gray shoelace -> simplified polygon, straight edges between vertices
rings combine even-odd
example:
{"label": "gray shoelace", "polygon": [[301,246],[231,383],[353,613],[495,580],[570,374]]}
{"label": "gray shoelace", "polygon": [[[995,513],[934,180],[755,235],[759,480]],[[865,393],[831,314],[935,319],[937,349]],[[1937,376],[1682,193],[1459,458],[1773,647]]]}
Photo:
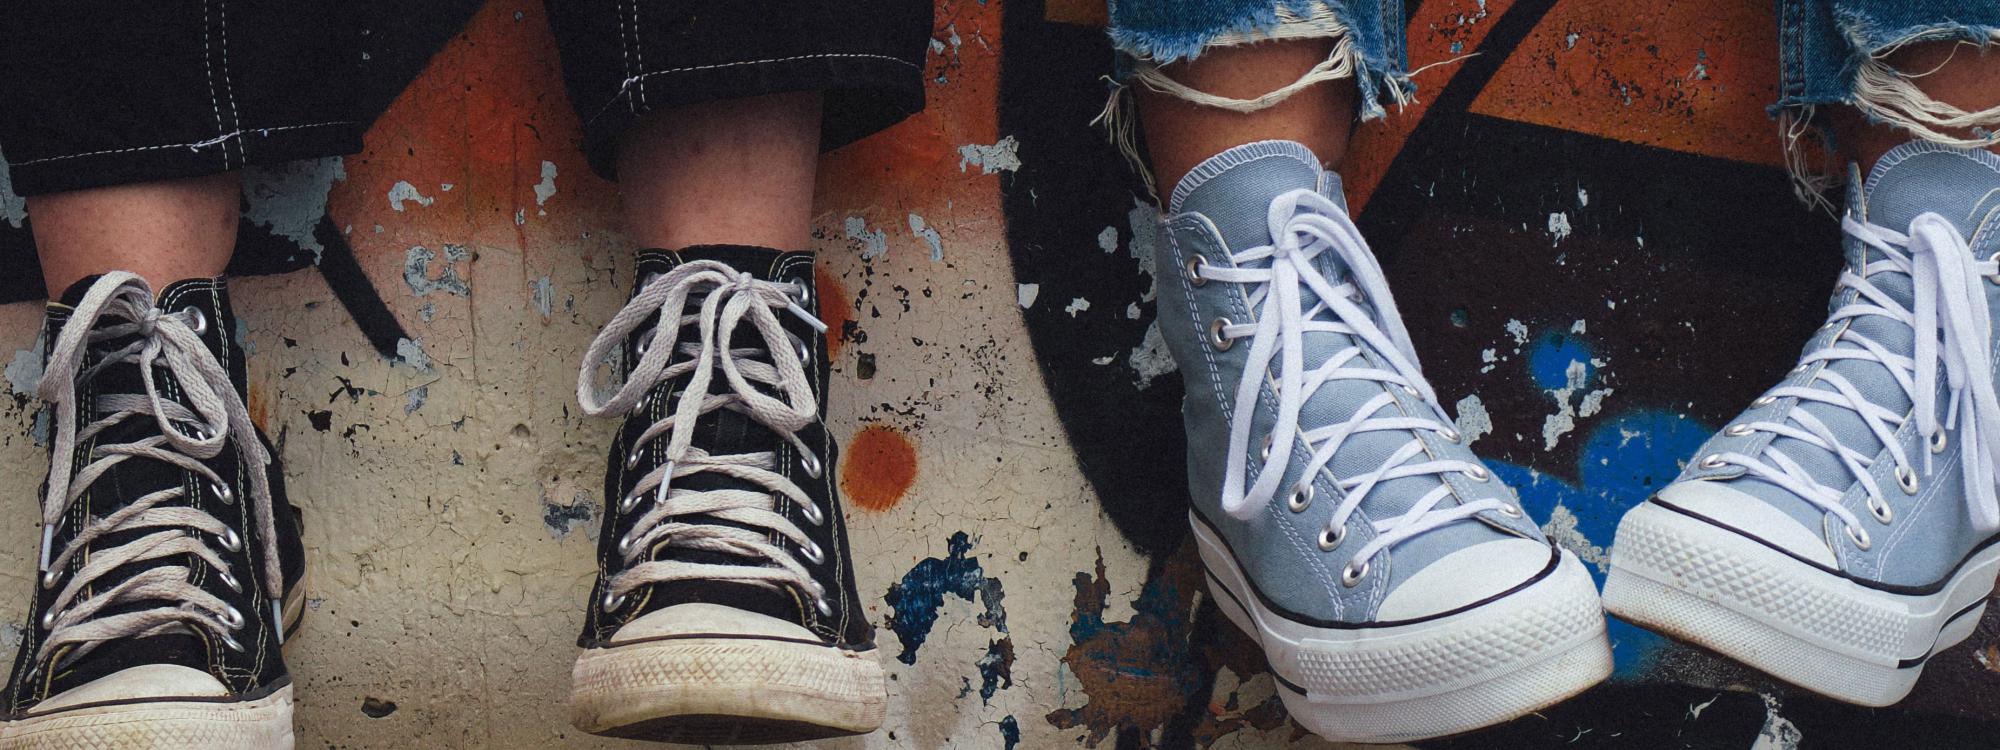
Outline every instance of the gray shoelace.
{"label": "gray shoelace", "polygon": [[[817,401],[804,367],[808,346],[783,330],[776,311],[786,310],[820,329],[825,327],[799,305],[809,296],[800,285],[761,280],[715,261],[693,261],[654,278],[605,326],[586,352],[578,383],[578,401],[588,415],[617,417],[648,408],[647,394],[663,380],[688,377],[670,411],[635,438],[626,467],[635,467],[649,443],[665,435],[660,464],[641,476],[618,507],[629,512],[650,494],[655,501],[617,545],[628,567],[609,580],[602,608],[615,611],[632,591],[650,584],[681,580],[728,580],[773,588],[792,587],[814,595],[816,608],[826,613],[825,591],[800,561],[823,561],[824,551],[776,507],[779,495],[800,508],[812,525],[824,524],[825,516],[803,489],[782,474],[778,451],[717,455],[692,445],[697,419],[720,408],[744,415],[790,442],[807,474],[818,477],[826,467],[796,433],[817,420]],[[676,332],[692,325],[699,337],[678,347],[640,345],[638,362],[608,400],[600,400],[593,382],[599,369],[612,366],[623,342],[657,312],[661,321],[645,335],[645,343],[676,340]],[[763,562],[739,565],[644,559],[657,547],[716,552]],[[674,488],[673,481],[700,473],[728,476],[764,490]],[[762,338],[762,347],[730,348],[737,327],[747,322]],[[718,368],[728,386],[727,393],[709,393]],[[698,523],[682,519],[703,516],[738,524]]]}
{"label": "gray shoelace", "polygon": [[[214,516],[193,507],[160,505],[188,494],[181,485],[141,495],[107,516],[90,518],[52,558],[53,540],[74,506],[97,481],[119,464],[136,459],[162,462],[199,475],[220,501],[235,501],[229,482],[201,462],[218,456],[233,435],[250,480],[249,507],[263,544],[262,586],[273,603],[283,598],[283,581],[275,539],[273,504],[265,471],[271,461],[227,372],[198,335],[209,324],[198,308],[167,314],[154,307],[152,289],[137,275],[118,271],[95,281],[53,343],[38,394],[52,406],[55,430],[52,467],[42,509],[41,586],[52,587],[79,556],[84,558],[45,612],[40,624],[49,631],[44,647],[50,654],[75,644],[65,660],[74,660],[104,642],[171,632],[207,631],[235,650],[243,648],[232,634],[245,624],[241,612],[192,582],[193,569],[177,562],[185,555],[206,562],[231,589],[241,588],[213,543],[230,552],[241,550],[242,536]],[[100,393],[94,397],[91,423],[79,426],[76,386],[110,367],[136,367],[143,378],[143,394]],[[128,419],[149,417],[157,423],[158,433],[131,443],[95,443],[79,468],[75,449]],[[153,368],[163,365],[191,408],[161,396]],[[111,586],[99,588],[99,578],[135,562],[151,565]],[[94,542],[113,534],[155,529],[150,533],[109,548],[89,549]],[[128,338],[132,340],[84,367],[93,345]],[[104,614],[109,609],[155,601],[159,605]]]}

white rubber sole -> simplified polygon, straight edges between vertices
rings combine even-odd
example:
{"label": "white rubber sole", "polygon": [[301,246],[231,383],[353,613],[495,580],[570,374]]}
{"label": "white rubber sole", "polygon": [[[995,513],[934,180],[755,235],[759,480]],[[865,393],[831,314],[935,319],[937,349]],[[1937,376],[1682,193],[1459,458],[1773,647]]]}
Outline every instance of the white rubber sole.
{"label": "white rubber sole", "polygon": [[882,725],[886,712],[886,678],[875,651],[845,651],[815,643],[761,637],[683,636],[610,647],[585,649],[573,667],[572,724],[584,731],[607,736],[696,744],[755,744],[789,742],[868,733]]}
{"label": "white rubber sole", "polygon": [[1556,569],[1538,581],[1507,596],[1455,614],[1411,624],[1365,628],[1321,628],[1291,620],[1268,610],[1251,588],[1225,545],[1202,522],[1190,519],[1219,609],[1237,626],[1259,642],[1279,683],[1278,691],[1292,717],[1308,730],[1334,741],[1372,743],[1405,742],[1462,733],[1510,720],[1563,700],[1606,679],[1612,671],[1612,659],[1596,591],[1588,573],[1570,552],[1562,552]]}
{"label": "white rubber sole", "polygon": [[1967,638],[1976,628],[2000,568],[2000,545],[1976,552],[1935,594],[1898,594],[1875,589],[1831,573],[1734,532],[1651,502],[1631,510],[1619,524],[1603,598],[1606,609],[1623,619],[1722,654],[1785,681],[1838,700],[1874,707],[1892,705],[1909,694],[1928,657]]}
{"label": "white rubber sole", "polygon": [[287,685],[259,700],[230,702],[164,701],[82,707],[41,716],[33,716],[0,724],[0,750],[128,750],[140,747],[155,750],[288,750],[294,746],[292,685]]}

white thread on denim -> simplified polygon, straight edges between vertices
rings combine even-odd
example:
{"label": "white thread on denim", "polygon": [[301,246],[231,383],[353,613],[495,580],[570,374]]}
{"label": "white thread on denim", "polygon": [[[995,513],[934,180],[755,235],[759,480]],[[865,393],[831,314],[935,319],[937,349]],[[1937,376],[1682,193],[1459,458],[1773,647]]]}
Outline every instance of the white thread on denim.
{"label": "white thread on denim", "polygon": [[359,124],[358,121],[334,121],[300,125],[242,129],[205,140],[196,142],[142,146],[86,152],[12,162],[12,166],[16,168],[29,165],[72,159],[123,153],[180,148],[195,150],[221,144],[229,140],[248,135],[266,134],[283,131]]}
{"label": "white thread on denim", "polygon": [[893,62],[921,70],[921,66],[904,59],[888,55],[868,53],[822,53],[755,60],[682,67],[645,72],[627,78],[622,84],[618,93],[587,121],[586,126],[600,117],[621,98],[631,101],[631,91],[634,85],[646,78],[658,75],[745,66],[781,63],[817,59],[869,59]]}
{"label": "white thread on denim", "polygon": [[[230,121],[227,129],[240,132],[240,116],[233,92],[233,79],[230,73],[227,8],[228,0],[219,0],[218,9],[219,32],[221,52],[221,71],[223,79],[223,92],[230,106]],[[239,166],[247,163],[247,145],[238,139],[232,143],[236,150],[236,161]],[[224,149],[226,155],[230,143],[225,142]]]}
{"label": "white thread on denim", "polygon": [[[203,55],[205,74],[208,85],[212,111],[218,134],[227,132],[229,128],[223,123],[214,70],[212,36],[210,29],[209,0],[202,0],[202,27]],[[226,148],[222,155],[224,169],[230,168],[230,161]]]}

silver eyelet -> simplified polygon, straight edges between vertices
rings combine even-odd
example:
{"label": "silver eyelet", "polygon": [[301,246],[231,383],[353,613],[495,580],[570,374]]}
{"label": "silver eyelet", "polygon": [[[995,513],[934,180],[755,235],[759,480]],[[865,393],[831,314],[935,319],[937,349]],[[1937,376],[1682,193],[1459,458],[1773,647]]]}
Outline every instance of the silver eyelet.
{"label": "silver eyelet", "polygon": [[804,339],[798,338],[793,338],[792,341],[795,355],[801,363],[810,363],[812,353]]}
{"label": "silver eyelet", "polygon": [[825,520],[825,516],[814,503],[807,502],[799,505],[808,523],[814,526],[822,526]]}
{"label": "silver eyelet", "polygon": [[1186,277],[1192,286],[1199,287],[1204,285],[1208,281],[1200,275],[1200,268],[1206,265],[1203,259],[1199,256],[1191,256],[1184,265]]}
{"label": "silver eyelet", "polygon": [[211,493],[221,502],[225,504],[232,504],[235,499],[235,495],[232,489],[225,485],[217,484],[210,484]]}
{"label": "silver eyelet", "polygon": [[636,494],[626,494],[621,500],[618,506],[619,513],[628,513],[639,503],[639,496]]}
{"label": "silver eyelet", "polygon": [[623,595],[614,596],[607,591],[600,599],[600,610],[607,613],[618,610],[625,602],[627,598]]}
{"label": "silver eyelet", "polygon": [[1225,336],[1223,328],[1233,324],[1227,317],[1218,317],[1211,324],[1209,330],[1209,342],[1216,351],[1226,351],[1233,346],[1234,339]]}
{"label": "silver eyelet", "polygon": [[1752,403],[1752,407],[1764,407],[1775,403],[1776,397],[1768,395],[1755,399]]}
{"label": "silver eyelet", "polygon": [[802,550],[802,554],[809,563],[816,565],[823,563],[825,559],[824,553],[820,546],[810,541],[807,546]]}
{"label": "silver eyelet", "polygon": [[834,614],[830,604],[825,598],[821,597],[814,600],[814,608],[821,617],[830,617]]}
{"label": "silver eyelet", "polygon": [[218,568],[216,571],[221,581],[234,592],[240,592],[242,589],[239,580],[226,568]]}
{"label": "silver eyelet", "polygon": [[1351,588],[1357,585],[1369,572],[1369,564],[1364,562],[1358,569],[1353,563],[1349,562],[1341,571],[1341,582],[1343,586]]}
{"label": "silver eyelet", "polygon": [[192,322],[187,325],[197,336],[205,335],[209,328],[208,320],[204,312],[196,307],[190,306],[182,309],[181,313],[190,317]]}
{"label": "silver eyelet", "polygon": [[242,643],[233,637],[227,634],[219,634],[219,636],[225,646],[232,651],[240,653],[244,652],[245,648]]}
{"label": "silver eyelet", "polygon": [[1268,460],[1269,458],[1272,446],[1272,440],[1271,435],[1267,433],[1263,438],[1261,443],[1259,456],[1261,460]]}
{"label": "silver eyelet", "polygon": [[643,457],[643,447],[635,447],[628,455],[624,465],[628,470],[636,467]]}
{"label": "silver eyelet", "polygon": [[44,612],[39,621],[40,626],[44,630],[52,630],[57,613],[53,610],[49,610]]}
{"label": "silver eyelet", "polygon": [[1726,435],[1733,437],[1742,437],[1750,434],[1752,429],[1746,424],[1737,424],[1729,426],[1724,432]]}
{"label": "silver eyelet", "polygon": [[1810,364],[1800,364],[1791,370],[1791,374],[1802,374],[1808,371],[1810,368]]}
{"label": "silver eyelet", "polygon": [[1344,526],[1323,529],[1317,541],[1320,551],[1331,551],[1335,549],[1343,542],[1347,532]]}
{"label": "silver eyelet", "polygon": [[1295,487],[1288,499],[1288,508],[1295,513],[1300,513],[1309,508],[1313,501],[1316,491],[1314,485],[1308,483]]}
{"label": "silver eyelet", "polygon": [[1701,459],[1698,466],[1703,469],[1718,469],[1724,467],[1726,464],[1720,454],[1709,454]]}
{"label": "silver eyelet", "polygon": [[1929,441],[1929,449],[1934,454],[1942,453],[1946,449],[1948,442],[1948,435],[1942,428],[1933,434]]}
{"label": "silver eyelet", "polygon": [[223,624],[231,630],[236,630],[241,628],[244,624],[245,620],[241,612],[233,606],[228,606],[221,617]]}
{"label": "silver eyelet", "polygon": [[[1989,281],[1996,284],[2000,284],[2000,273],[1988,274],[1984,277]],[[1986,259],[1988,263],[2000,263],[2000,251],[1997,251]]]}
{"label": "silver eyelet", "polygon": [[1465,474],[1475,481],[1482,482],[1490,481],[1492,475],[1484,466],[1476,465],[1474,467],[1466,471]]}
{"label": "silver eyelet", "polygon": [[1520,506],[1512,504],[1508,504],[1503,506],[1498,510],[1501,514],[1510,518],[1519,518],[1523,517],[1524,513]]}
{"label": "silver eyelet", "polygon": [[621,536],[616,547],[617,551],[622,555],[629,554],[633,545],[633,539],[629,535]]}
{"label": "silver eyelet", "polygon": [[1408,384],[1401,385],[1401,390],[1407,395],[1414,397],[1421,397],[1421,392],[1413,386]]}
{"label": "silver eyelet", "polygon": [[1861,530],[1851,526],[1845,527],[1846,533],[1851,542],[1859,549],[1865,551],[1871,548],[1872,543],[1868,534],[1865,530]]}
{"label": "silver eyelet", "polygon": [[653,399],[653,394],[649,390],[635,405],[634,412],[645,412],[649,410]]}
{"label": "silver eyelet", "polygon": [[1886,502],[1878,503],[1872,496],[1867,502],[1867,506],[1872,516],[1879,522],[1886,525],[1892,522],[1893,518],[1893,510]]}
{"label": "silver eyelet", "polygon": [[812,301],[812,296],[811,289],[802,281],[795,281],[791,282],[791,288],[787,291],[796,290],[796,294],[790,294],[797,302],[800,307],[808,307]]}
{"label": "silver eyelet", "polygon": [[242,540],[240,535],[233,529],[225,529],[224,533],[218,538],[225,550],[232,552],[242,551]]}
{"label": "silver eyelet", "polygon": [[799,461],[800,466],[806,473],[809,477],[817,479],[822,477],[824,467],[818,456],[809,452],[801,454]]}
{"label": "silver eyelet", "polygon": [[56,583],[60,581],[58,572],[54,570],[42,572],[40,579],[40,586],[44,589],[49,589],[54,587]]}
{"label": "silver eyelet", "polygon": [[1438,435],[1447,442],[1455,444],[1461,442],[1462,434],[1455,429],[1447,428]]}
{"label": "silver eyelet", "polygon": [[1899,485],[1905,494],[1916,494],[1919,489],[1919,482],[1915,471],[1909,467],[1897,466],[1894,472],[1895,477]]}
{"label": "silver eyelet", "polygon": [[656,330],[650,330],[643,334],[635,345],[634,350],[636,354],[642,357],[647,353],[656,335]]}

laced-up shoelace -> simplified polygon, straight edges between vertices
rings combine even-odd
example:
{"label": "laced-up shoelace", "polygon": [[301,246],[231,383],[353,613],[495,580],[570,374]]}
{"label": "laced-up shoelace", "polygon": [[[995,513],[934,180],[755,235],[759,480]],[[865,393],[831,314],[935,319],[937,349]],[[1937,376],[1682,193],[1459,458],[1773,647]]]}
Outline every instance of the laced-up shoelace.
{"label": "laced-up shoelace", "polygon": [[[628,513],[650,494],[654,502],[616,546],[627,567],[609,580],[602,605],[606,612],[620,607],[629,593],[645,585],[680,580],[728,580],[771,588],[791,587],[811,594],[821,614],[830,612],[823,588],[800,561],[822,563],[825,552],[776,507],[776,495],[790,500],[815,527],[826,518],[804,490],[781,473],[777,451],[717,455],[691,444],[699,417],[724,408],[748,417],[793,445],[807,474],[818,478],[826,467],[796,433],[818,420],[817,401],[804,367],[809,347],[783,330],[775,311],[784,309],[823,332],[826,326],[802,307],[810,292],[802,285],[761,280],[716,261],[692,261],[646,282],[640,292],[606,325],[586,352],[577,397],[587,415],[617,417],[646,408],[645,395],[666,379],[689,377],[671,413],[652,424],[635,439],[625,465],[636,467],[647,444],[665,434],[662,464],[641,475],[618,507]],[[600,401],[592,385],[598,368],[609,365],[624,340],[657,312],[660,321],[643,336],[638,361],[610,399]],[[721,564],[671,560],[643,560],[656,545],[737,555],[761,564]],[[675,480],[702,473],[726,476],[763,488],[696,490],[673,486]],[[736,328],[746,321],[762,338],[762,347],[730,347]],[[698,338],[680,345],[676,363],[674,347],[645,344],[676,340],[676,332],[692,325]],[[710,394],[716,369],[722,372],[729,392]],[[681,520],[703,516],[748,527]],[[791,544],[792,550],[773,542],[772,534]],[[698,297],[696,311],[686,309]]]}
{"label": "laced-up shoelace", "polygon": [[[1754,404],[1763,407],[1783,398],[1798,398],[1797,404],[1769,420],[1743,423],[1728,431],[1734,437],[1760,432],[1795,439],[1833,455],[1867,495],[1867,508],[1880,523],[1890,523],[1894,512],[1870,469],[1878,459],[1841,443],[1824,422],[1797,405],[1807,402],[1823,403],[1855,413],[1888,452],[1898,486],[1909,495],[1919,490],[1918,473],[1894,433],[1912,418],[1929,449],[1923,452],[1924,474],[1930,474],[1932,455],[1943,451],[1949,429],[1958,429],[1965,457],[1961,464],[1973,520],[1984,530],[2000,529],[2000,497],[1996,496],[1994,463],[2000,459],[2000,404],[1991,377],[1991,320],[1983,280],[2000,273],[2000,262],[1974,259],[1969,243],[1948,218],[1927,212],[1913,219],[1906,234],[1847,215],[1843,230],[1882,256],[1864,261],[1861,271],[1843,270],[1836,289],[1854,289],[1856,297],[1829,316],[1829,326],[1873,316],[1891,320],[1913,331],[1914,356],[1902,356],[1861,334],[1849,323],[1832,343],[1801,358],[1800,368],[1841,360],[1870,361],[1883,367],[1913,402],[1912,414],[1897,414],[1867,399],[1849,379],[1822,367],[1806,383],[1772,389]],[[1820,484],[1799,463],[1768,444],[1755,457],[1732,451],[1703,457],[1702,468],[1744,467],[1747,475],[1769,481],[1841,519],[1853,543],[1866,550],[1871,540],[1859,518],[1839,502],[1846,488]],[[1881,274],[1900,274],[1912,280],[1912,304],[1908,309],[1870,280]],[[1941,374],[1947,395],[1942,422],[1936,400]]]}
{"label": "laced-up shoelace", "polygon": [[[1313,482],[1348,438],[1369,432],[1408,431],[1411,439],[1393,452],[1376,469],[1336,480],[1344,495],[1319,540],[1322,550],[1339,546],[1350,517],[1379,483],[1399,478],[1462,473],[1482,482],[1491,476],[1478,462],[1431,458],[1415,431],[1431,431],[1452,442],[1459,438],[1423,375],[1382,271],[1344,211],[1323,195],[1301,188],[1276,197],[1268,209],[1268,225],[1275,243],[1232,254],[1233,269],[1202,265],[1194,271],[1200,279],[1251,285],[1247,303],[1257,316],[1252,324],[1218,319],[1211,328],[1212,345],[1225,349],[1235,338],[1250,337],[1251,347],[1235,397],[1221,505],[1234,516],[1251,518],[1276,497],[1297,439],[1315,449],[1291,493],[1289,505],[1299,511],[1311,502]],[[1377,536],[1354,553],[1342,581],[1354,586],[1375,554],[1412,537],[1490,509],[1514,515],[1520,511],[1498,499],[1486,499],[1440,507],[1454,490],[1442,481],[1403,514],[1372,522]],[[1385,391],[1363,403],[1348,420],[1301,432],[1298,423],[1301,406],[1322,386],[1341,379],[1380,382]],[[1277,358],[1275,390],[1279,402],[1274,425],[1263,446],[1263,464],[1256,482],[1246,488],[1247,455],[1258,394]],[[1308,372],[1303,360],[1303,335],[1316,332],[1352,336],[1348,345]],[[1348,268],[1348,280],[1335,285],[1313,263],[1323,253],[1332,253]],[[1392,386],[1422,400],[1428,412],[1407,416],[1387,389]],[[1388,368],[1373,367],[1363,356],[1364,343]],[[1318,300],[1306,308],[1301,289],[1310,289]]]}
{"label": "laced-up shoelace", "polygon": [[[139,459],[162,462],[201,476],[219,501],[235,502],[229,482],[201,462],[219,454],[233,435],[250,479],[249,507],[264,546],[262,580],[276,616],[283,593],[272,501],[265,471],[270,459],[228,374],[199,336],[209,323],[198,307],[167,314],[154,307],[152,289],[136,275],[119,271],[95,281],[53,343],[38,392],[54,411],[55,441],[42,521],[41,586],[51,589],[78,555],[87,557],[54,598],[39,623],[49,631],[44,647],[51,653],[75,643],[65,660],[70,662],[109,640],[204,629],[234,651],[244,648],[233,635],[246,622],[239,610],[193,583],[189,566],[167,562],[185,554],[205,562],[233,591],[241,586],[211,542],[232,553],[242,548],[239,533],[210,514],[189,506],[160,506],[188,494],[180,485],[143,494],[106,516],[90,518],[52,558],[53,540],[73,505],[89,492],[92,484],[123,462]],[[137,367],[144,387],[140,394],[98,393],[93,400],[93,422],[78,427],[76,385],[112,367]],[[98,443],[72,473],[75,449],[131,418],[153,418],[159,432],[131,443]],[[154,367],[163,365],[192,409],[160,395]],[[109,548],[88,549],[107,535],[150,529],[158,530]],[[110,587],[97,588],[100,577],[135,563],[146,567]],[[126,337],[132,340],[84,365],[92,349]],[[147,601],[160,605],[110,614],[105,611]]]}

